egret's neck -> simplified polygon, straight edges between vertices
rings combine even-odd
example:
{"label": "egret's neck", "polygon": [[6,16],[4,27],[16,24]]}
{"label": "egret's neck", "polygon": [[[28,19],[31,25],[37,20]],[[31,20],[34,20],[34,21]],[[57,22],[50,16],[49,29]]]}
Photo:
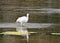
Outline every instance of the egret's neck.
{"label": "egret's neck", "polygon": [[27,14],[27,18],[29,19],[29,14]]}

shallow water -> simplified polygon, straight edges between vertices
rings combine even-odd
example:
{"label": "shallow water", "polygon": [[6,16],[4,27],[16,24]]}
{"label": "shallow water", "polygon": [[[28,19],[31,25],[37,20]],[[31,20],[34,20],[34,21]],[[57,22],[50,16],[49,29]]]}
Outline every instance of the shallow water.
{"label": "shallow water", "polygon": [[[54,27],[56,28],[51,28],[47,29],[49,28],[36,29],[28,29],[29,33],[31,31],[35,32],[39,32],[34,34],[29,35],[29,42],[28,43],[60,43],[60,36],[50,35],[51,32],[60,32],[57,30],[59,30],[59,27]],[[27,43],[26,39],[25,37],[19,36],[7,35],[0,35],[0,42],[3,43]],[[57,29],[57,28],[58,28],[58,29]]]}

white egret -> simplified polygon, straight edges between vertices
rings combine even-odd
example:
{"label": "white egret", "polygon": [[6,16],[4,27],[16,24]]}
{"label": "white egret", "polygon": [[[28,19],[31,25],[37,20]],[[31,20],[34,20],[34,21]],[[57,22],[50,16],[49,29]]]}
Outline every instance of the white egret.
{"label": "white egret", "polygon": [[17,23],[21,23],[21,28],[20,27],[18,28],[17,26],[16,31],[18,32],[22,32],[27,33],[21,36],[26,36],[27,40],[28,43],[29,37],[27,29],[25,29],[22,27],[23,25],[24,24],[28,22],[29,17],[29,13],[27,13],[27,16],[23,16],[18,18],[16,21]]}
{"label": "white egret", "polygon": [[29,18],[29,13],[27,13],[27,16],[23,16],[18,18],[16,21],[17,22],[21,23],[22,26],[24,24],[22,23],[27,23]]}

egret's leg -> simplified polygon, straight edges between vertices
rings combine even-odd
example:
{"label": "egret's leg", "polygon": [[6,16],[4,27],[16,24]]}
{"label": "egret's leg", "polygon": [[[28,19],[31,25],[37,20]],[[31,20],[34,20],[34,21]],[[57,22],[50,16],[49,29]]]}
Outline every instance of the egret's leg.
{"label": "egret's leg", "polygon": [[21,21],[21,26],[22,28],[23,24]]}
{"label": "egret's leg", "polygon": [[25,23],[24,21],[23,26],[26,27],[26,22]]}
{"label": "egret's leg", "polygon": [[23,30],[23,23],[21,21],[21,33]]}

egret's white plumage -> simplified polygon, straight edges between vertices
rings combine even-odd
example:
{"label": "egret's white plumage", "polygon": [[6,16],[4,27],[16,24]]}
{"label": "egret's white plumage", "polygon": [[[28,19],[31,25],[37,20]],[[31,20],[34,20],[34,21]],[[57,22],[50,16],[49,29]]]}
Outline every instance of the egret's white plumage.
{"label": "egret's white plumage", "polygon": [[[21,27],[24,23],[27,23],[29,18],[29,14],[27,12],[27,16],[23,16],[18,18],[16,21],[17,22],[21,23]],[[28,34],[24,34],[23,36],[26,36],[27,40],[27,43],[29,38],[27,29],[23,29],[23,27],[19,28],[16,28],[17,33],[18,32],[23,32]]]}
{"label": "egret's white plumage", "polygon": [[28,22],[29,16],[28,12],[27,15],[28,16],[23,16],[18,18],[16,21],[17,22],[21,23],[21,26],[23,22],[24,23]]}

